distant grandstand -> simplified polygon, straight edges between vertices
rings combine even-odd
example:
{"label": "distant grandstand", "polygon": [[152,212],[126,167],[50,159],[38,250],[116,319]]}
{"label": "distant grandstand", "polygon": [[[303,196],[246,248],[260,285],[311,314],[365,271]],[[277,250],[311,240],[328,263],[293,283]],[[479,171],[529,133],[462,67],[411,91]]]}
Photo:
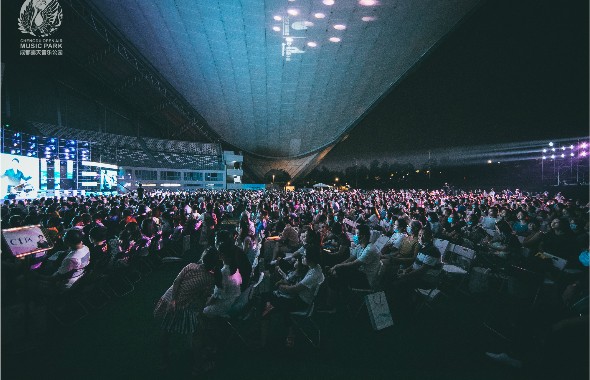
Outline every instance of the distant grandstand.
{"label": "distant grandstand", "polygon": [[41,135],[62,138],[91,142],[91,160],[101,162],[106,162],[126,167],[141,167],[201,170],[224,170],[223,151],[220,144],[180,141],[120,135],[95,131],[82,130],[35,122],[30,124],[38,130]]}

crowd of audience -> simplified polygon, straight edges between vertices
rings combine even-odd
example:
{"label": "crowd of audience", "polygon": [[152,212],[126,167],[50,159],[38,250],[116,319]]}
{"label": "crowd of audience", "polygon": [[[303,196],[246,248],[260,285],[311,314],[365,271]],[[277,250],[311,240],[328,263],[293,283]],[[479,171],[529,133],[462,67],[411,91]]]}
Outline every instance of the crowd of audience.
{"label": "crowd of audience", "polygon": [[[56,299],[75,289],[77,283],[110,276],[123,276],[145,264],[160,263],[163,257],[183,251],[184,237],[190,236],[191,248],[201,260],[185,267],[159,301],[154,313],[162,328],[161,345],[164,366],[168,354],[169,334],[178,333],[192,335],[198,368],[211,368],[211,357],[202,353],[218,350],[210,328],[218,318],[229,318],[249,301],[243,299],[265,274],[271,285],[260,294],[261,345],[266,343],[269,317],[282,314],[289,327],[285,345],[294,346],[294,332],[288,322],[288,312],[309,309],[323,283],[326,290],[320,305],[327,312],[341,312],[348,302],[352,289],[384,290],[395,308],[412,309],[415,305],[416,288],[437,286],[446,256],[434,243],[444,241],[475,251],[474,265],[500,271],[513,268],[538,274],[564,295],[563,302],[548,300],[561,313],[556,320],[568,320],[567,328],[578,328],[588,317],[588,204],[547,193],[534,194],[518,191],[373,190],[290,192],[268,191],[246,191],[148,192],[142,190],[140,194],[109,196],[84,196],[27,200],[5,200],[1,208],[3,228],[40,224],[54,247],[43,256],[21,261],[2,249],[2,286],[3,304],[19,298],[25,289],[33,288],[37,294]],[[492,358],[513,364],[520,362],[506,356],[490,354]],[[237,221],[236,227],[219,228],[224,220]],[[555,269],[554,258],[566,260],[565,268]],[[381,236],[388,237],[381,246],[376,243]]]}

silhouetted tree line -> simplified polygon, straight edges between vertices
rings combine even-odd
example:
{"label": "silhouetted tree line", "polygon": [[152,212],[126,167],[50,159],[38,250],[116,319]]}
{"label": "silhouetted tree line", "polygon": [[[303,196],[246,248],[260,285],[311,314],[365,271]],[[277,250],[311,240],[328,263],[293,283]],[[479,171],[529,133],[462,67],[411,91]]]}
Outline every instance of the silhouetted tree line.
{"label": "silhouetted tree line", "polygon": [[[297,180],[295,184],[299,186],[309,186],[320,182],[332,185],[336,184],[340,186],[348,184],[351,188],[372,189],[405,188],[439,188],[448,185],[465,189],[470,188],[489,188],[493,187],[516,188],[527,188],[544,187],[556,185],[553,178],[547,175],[547,168],[543,179],[541,175],[541,165],[539,160],[493,163],[481,163],[469,165],[457,166],[450,165],[449,162],[437,162],[433,160],[425,163],[419,167],[415,167],[411,164],[390,163],[383,161],[373,160],[368,167],[364,164],[352,165],[343,170],[331,170],[325,166],[319,167],[310,172],[305,178]],[[588,182],[588,170],[585,166],[581,178]]]}

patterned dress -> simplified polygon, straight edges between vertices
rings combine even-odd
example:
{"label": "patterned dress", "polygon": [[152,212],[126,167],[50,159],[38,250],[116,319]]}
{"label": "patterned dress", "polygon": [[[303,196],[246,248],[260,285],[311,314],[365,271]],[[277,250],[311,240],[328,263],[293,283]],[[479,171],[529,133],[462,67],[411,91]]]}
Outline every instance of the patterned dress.
{"label": "patterned dress", "polygon": [[[214,275],[210,272],[206,271],[202,265],[191,263],[182,269],[172,285],[163,295],[156,306],[154,312],[154,317],[160,321],[161,328],[169,332],[174,332],[182,334],[192,334],[196,329],[198,316],[202,311],[208,298],[212,294],[214,285]],[[170,304],[173,299],[176,303],[174,309],[170,308]]]}

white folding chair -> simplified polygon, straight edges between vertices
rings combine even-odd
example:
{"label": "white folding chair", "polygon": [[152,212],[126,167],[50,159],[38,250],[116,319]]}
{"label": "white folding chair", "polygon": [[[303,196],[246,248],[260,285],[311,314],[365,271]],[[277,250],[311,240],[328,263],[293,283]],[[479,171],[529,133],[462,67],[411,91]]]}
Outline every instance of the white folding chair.
{"label": "white folding chair", "polygon": [[231,340],[236,335],[244,345],[248,346],[249,344],[242,331],[246,323],[251,320],[252,316],[257,314],[255,306],[257,302],[253,302],[254,298],[259,294],[259,288],[265,277],[265,273],[261,272],[257,281],[257,282],[251,285],[241,293],[240,297],[236,300],[229,312],[227,317],[222,318],[225,323],[230,329],[231,333],[227,340],[227,341]]}
{"label": "white folding chair", "polygon": [[455,282],[456,286],[454,290],[459,290],[461,286],[465,283],[468,278],[471,267],[476,254],[474,250],[454,244],[449,244],[445,255],[442,259],[443,263],[442,270],[446,279],[450,282]]}
{"label": "white folding chair", "polygon": [[443,258],[450,244],[450,241],[437,238],[433,241],[435,247],[439,250],[441,256],[441,260]]}
{"label": "white folding chair", "polygon": [[[319,327],[315,322],[312,317],[315,310],[315,301],[321,287],[323,283],[323,281],[315,288],[313,300],[307,309],[302,311],[295,311],[289,313],[290,320],[297,329],[310,343],[314,348],[319,348],[321,341],[321,331]],[[303,326],[303,320],[309,323],[314,331],[317,335],[317,342],[315,342],[305,329]]]}

